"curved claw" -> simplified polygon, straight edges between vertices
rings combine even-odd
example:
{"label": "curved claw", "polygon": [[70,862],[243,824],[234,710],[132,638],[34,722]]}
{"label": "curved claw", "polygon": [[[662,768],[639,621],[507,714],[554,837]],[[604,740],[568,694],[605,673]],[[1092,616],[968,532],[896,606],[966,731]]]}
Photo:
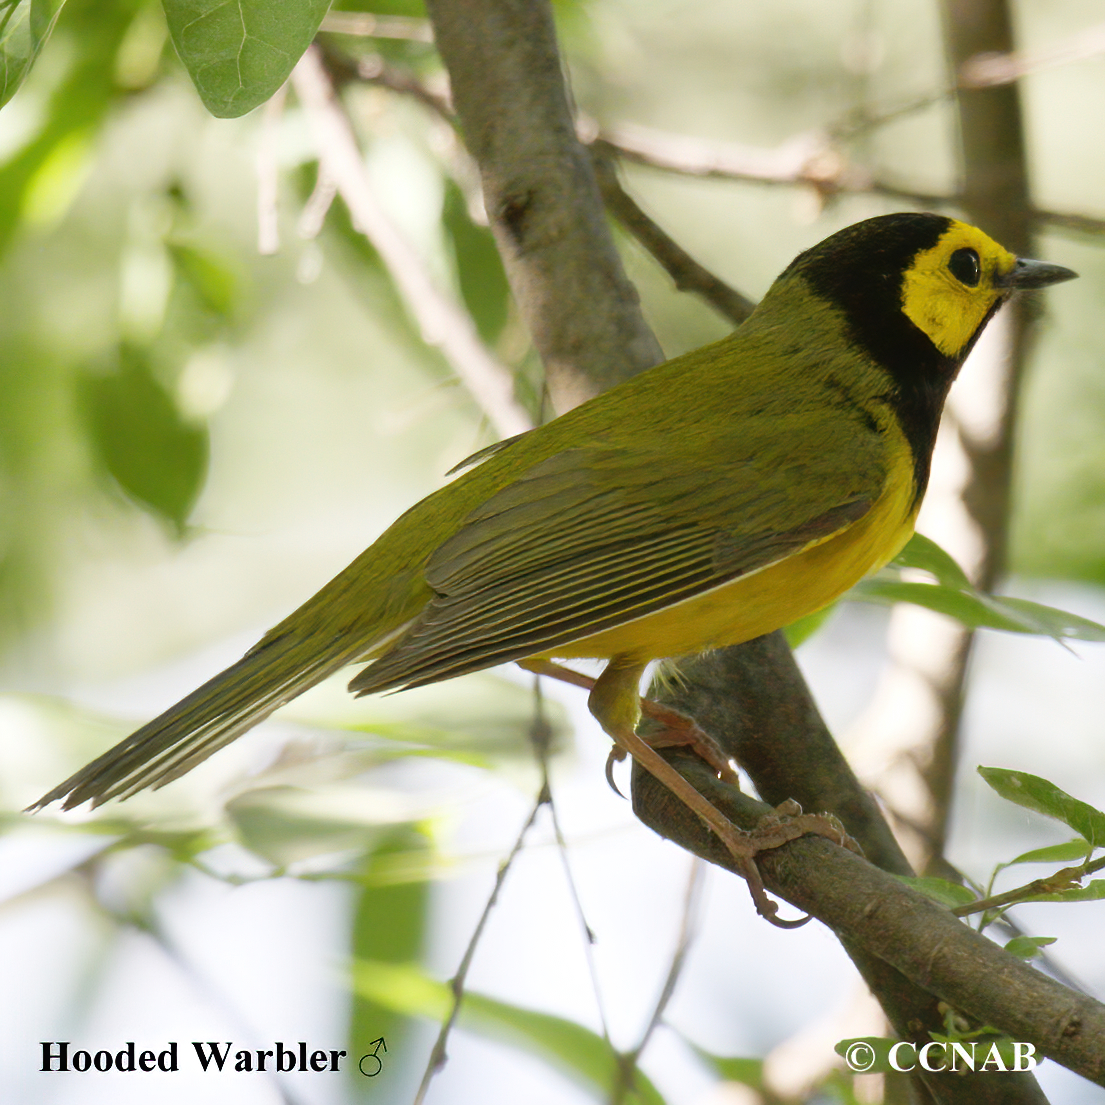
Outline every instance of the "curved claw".
{"label": "curved claw", "polygon": [[774,926],[785,929],[796,929],[805,925],[813,919],[813,914],[808,914],[797,919],[789,920],[778,917],[775,912],[769,913],[760,912],[761,917],[762,916]]}
{"label": "curved claw", "polygon": [[620,790],[614,778],[613,773],[614,764],[625,758],[625,752],[619,746],[613,745],[607,759],[605,767],[605,776],[609,786],[619,797],[625,799],[625,795]]}
{"label": "curved claw", "polygon": [[813,919],[813,914],[807,914],[797,919],[788,920],[778,916],[779,905],[768,896],[753,858],[748,860],[748,867],[741,874],[745,879],[758,914],[774,926],[784,929],[798,929]]}

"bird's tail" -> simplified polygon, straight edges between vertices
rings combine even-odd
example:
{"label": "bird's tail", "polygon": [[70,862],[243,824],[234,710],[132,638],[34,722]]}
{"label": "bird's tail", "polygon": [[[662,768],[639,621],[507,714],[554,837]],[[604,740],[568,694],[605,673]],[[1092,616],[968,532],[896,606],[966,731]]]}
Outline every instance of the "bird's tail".
{"label": "bird's tail", "polygon": [[239,660],[40,798],[28,811],[36,810],[60,799],[67,810],[91,799],[93,808],[112,798],[126,798],[147,787],[157,788],[182,775],[292,699],[355,658],[344,651],[318,649],[304,661],[303,652],[309,647],[303,638],[290,633],[263,642]]}

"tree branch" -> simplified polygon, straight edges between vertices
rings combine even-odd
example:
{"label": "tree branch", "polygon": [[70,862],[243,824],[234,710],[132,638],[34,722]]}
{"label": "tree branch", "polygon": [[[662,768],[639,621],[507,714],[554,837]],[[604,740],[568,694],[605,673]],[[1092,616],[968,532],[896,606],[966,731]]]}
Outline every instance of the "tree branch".
{"label": "tree branch", "polygon": [[450,75],[453,100],[470,151],[480,168],[486,208],[514,293],[545,367],[547,383],[555,408],[560,412],[663,359],[659,346],[640,315],[637,293],[625,276],[603,212],[589,156],[576,137],[574,121],[570,112],[549,7],[532,0],[427,0],[437,44]]}
{"label": "tree branch", "polygon": [[[899,973],[906,980],[983,1024],[993,1025],[1018,1040],[1034,1040],[1040,1052],[1094,1082],[1105,1085],[1105,1005],[1070,990],[1022,962],[953,917],[950,912],[854,854],[819,837],[808,836],[760,855],[758,862],[768,888],[824,922],[850,947],[859,947]],[[715,864],[732,869],[732,858],[712,833],[660,785],[640,771],[641,814],[656,831]],[[937,1077],[926,1083],[938,1101],[1007,1103],[1042,1100],[1032,1079],[1007,1076],[999,1081],[982,1074],[948,1079]],[[720,782],[695,756],[673,752],[667,755],[713,803],[739,825],[751,829],[771,808]],[[927,1042],[927,1033],[896,1025],[903,1038]]]}
{"label": "tree branch", "polygon": [[320,171],[329,174],[350,211],[355,224],[370,240],[384,261],[429,344],[438,345],[502,436],[520,433],[532,426],[528,415],[514,397],[512,373],[493,358],[480,341],[470,316],[434,284],[419,256],[396,229],[376,201],[348,120],[336,100],[316,47],[310,47],[293,71],[292,83],[307,116],[318,151]]}
{"label": "tree branch", "polygon": [[[965,514],[958,540],[950,545],[953,555],[971,557],[968,571],[975,586],[990,592],[1006,569],[1012,481],[1012,461],[1017,398],[1027,358],[1031,327],[1030,302],[1016,297],[1003,312],[1002,327],[988,337],[1004,338],[1004,348],[991,353],[990,417],[955,418],[959,441],[968,462],[968,474],[959,494]],[[1008,84],[959,92],[957,103],[960,127],[963,207],[968,220],[981,226],[1008,249],[1021,256],[1031,255],[1031,204],[1027,160],[1018,85]],[[931,857],[941,857],[946,846],[968,667],[975,635],[958,625],[944,640],[946,663],[930,683],[939,715],[932,731],[929,762],[921,774],[932,798],[926,834]],[[944,34],[950,62],[958,75],[979,54],[1010,54],[1013,47],[1012,19],[1005,0],[944,0]],[[961,395],[952,395],[948,406],[953,417],[958,414]],[[932,672],[932,654],[917,659]]]}
{"label": "tree branch", "polygon": [[596,175],[606,207],[615,217],[659,263],[672,278],[678,290],[698,295],[736,325],[740,324],[754,311],[755,303],[731,287],[699,263],[646,214],[621,185],[614,162],[603,143],[596,141],[591,147]]}
{"label": "tree branch", "polygon": [[[622,160],[663,171],[711,179],[721,179],[768,185],[810,185],[824,195],[843,194],[874,194],[924,208],[952,208],[964,205],[965,197],[961,191],[949,194],[925,192],[874,175],[852,163],[831,144],[829,136],[818,133],[799,134],[773,150],[688,137],[637,126],[613,128],[603,132],[592,142]],[[1105,219],[1027,206],[1027,214],[1031,225],[1094,235],[1105,235]],[[913,107],[927,105],[955,94],[950,90],[873,120],[865,120],[866,126],[884,122]]]}

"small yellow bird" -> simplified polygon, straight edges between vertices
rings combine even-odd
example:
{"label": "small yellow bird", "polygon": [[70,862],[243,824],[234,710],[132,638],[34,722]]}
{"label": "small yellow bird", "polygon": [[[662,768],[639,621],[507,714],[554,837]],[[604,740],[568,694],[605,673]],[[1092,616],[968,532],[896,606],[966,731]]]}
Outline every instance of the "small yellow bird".
{"label": "small yellow bird", "polygon": [[[478,452],[464,475],[411,508],[345,570],[264,637],[244,657],[45,795],[35,808],[63,798],[67,807],[125,796],[179,777],[292,698],[346,665],[369,662],[349,686],[360,695],[430,683],[509,661],[565,677],[550,658],[598,657],[609,661],[590,692],[589,707],[608,734],[701,813],[736,853],[743,848],[733,827],[634,732],[641,716],[640,679],[649,661],[745,642],[823,607],[896,555],[910,536],[926,485],[937,426],[948,389],[984,326],[1011,292],[1069,280],[1076,274],[1057,265],[1017,258],[972,226],[933,214],[903,213],[877,217],[846,228],[798,256],[776,280],[752,316],[731,336],[653,368],[541,427]],[[645,703],[667,730],[650,744],[693,743],[709,756],[711,745],[686,718]]]}

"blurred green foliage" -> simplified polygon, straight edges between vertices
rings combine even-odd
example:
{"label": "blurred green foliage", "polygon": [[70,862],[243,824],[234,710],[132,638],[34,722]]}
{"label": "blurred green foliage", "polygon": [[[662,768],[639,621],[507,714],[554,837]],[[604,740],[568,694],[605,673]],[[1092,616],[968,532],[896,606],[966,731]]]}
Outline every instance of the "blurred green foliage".
{"label": "blurred green foliage", "polygon": [[80,396],[88,428],[88,436],[98,461],[128,495],[167,521],[179,536],[185,532],[185,523],[204,483],[208,460],[208,437],[205,427],[191,425],[183,419],[171,395],[155,377],[149,361],[142,351],[125,345],[118,350],[118,363],[108,372],[88,372],[81,381]]}

